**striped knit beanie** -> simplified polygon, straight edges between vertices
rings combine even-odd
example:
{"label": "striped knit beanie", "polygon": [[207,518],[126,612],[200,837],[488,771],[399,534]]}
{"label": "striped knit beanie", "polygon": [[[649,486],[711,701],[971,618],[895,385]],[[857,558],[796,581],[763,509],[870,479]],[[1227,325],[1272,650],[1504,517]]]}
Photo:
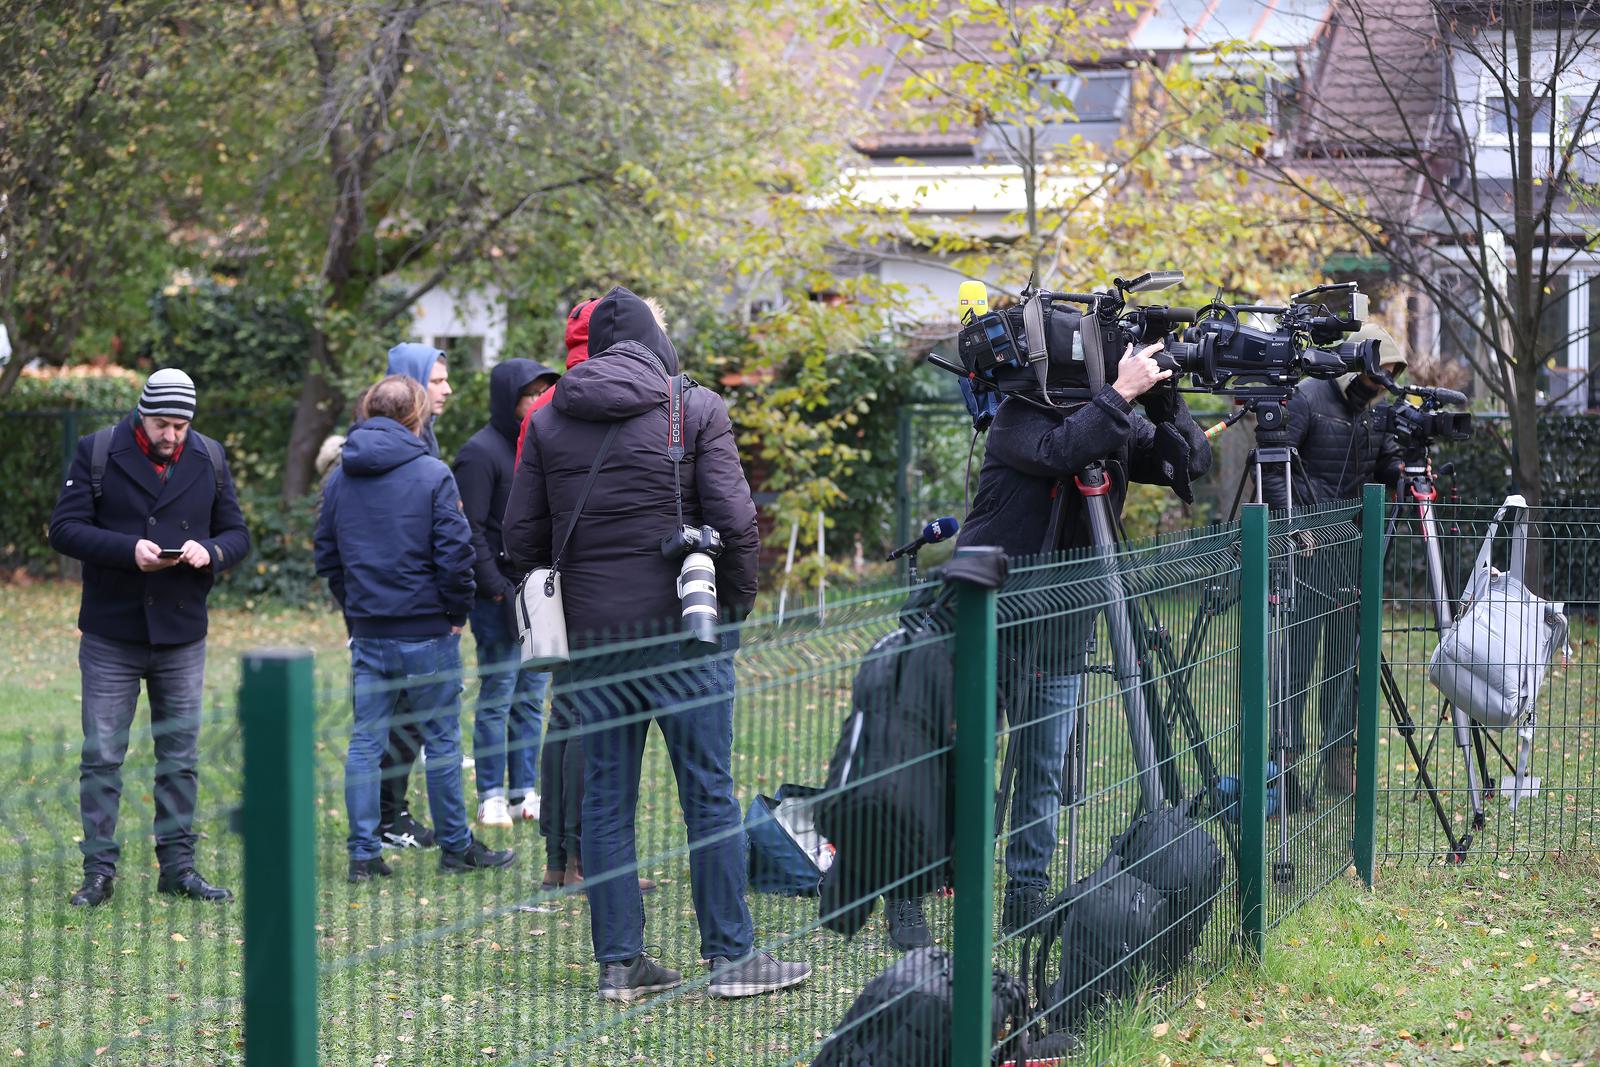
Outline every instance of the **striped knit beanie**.
{"label": "striped knit beanie", "polygon": [[193,420],[196,408],[196,391],[194,383],[188,374],[178,368],[166,368],[155,371],[147,380],[140,397],[137,410],[141,416],[163,416]]}

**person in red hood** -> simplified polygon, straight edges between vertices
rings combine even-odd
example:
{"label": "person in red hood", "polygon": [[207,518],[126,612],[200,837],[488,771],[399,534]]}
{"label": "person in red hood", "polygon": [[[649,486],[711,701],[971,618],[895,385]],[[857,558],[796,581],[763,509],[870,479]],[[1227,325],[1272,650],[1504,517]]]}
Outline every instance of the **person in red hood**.
{"label": "person in red hood", "polygon": [[[588,344],[590,318],[597,300],[592,297],[578,302],[569,313],[565,333],[565,342],[567,350],[566,368],[570,370],[589,359]],[[524,439],[533,414],[554,400],[555,385],[551,386],[535,399],[533,406],[521,422],[516,444],[516,463],[520,464]]]}

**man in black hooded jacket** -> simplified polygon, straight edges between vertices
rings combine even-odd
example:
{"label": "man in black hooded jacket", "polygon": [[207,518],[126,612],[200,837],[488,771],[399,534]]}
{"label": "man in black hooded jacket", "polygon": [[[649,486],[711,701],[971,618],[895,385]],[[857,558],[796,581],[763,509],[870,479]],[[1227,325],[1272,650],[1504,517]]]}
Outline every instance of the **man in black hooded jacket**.
{"label": "man in black hooded jacket", "polygon": [[[1115,368],[1107,368],[1107,383],[1087,401],[1060,410],[1042,407],[1015,395],[1004,400],[991,427],[977,493],[957,544],[1001,546],[1012,557],[1092,545],[1087,506],[1073,480],[1089,463],[1104,461],[1110,481],[1108,497],[1113,514],[1119,516],[1129,481],[1173,487],[1187,501],[1190,481],[1210,468],[1210,447],[1169,378],[1153,358],[1160,344],[1134,352],[1130,345]],[[1017,633],[1010,654],[1019,670],[1035,676],[1031,685],[1010,684],[1007,711],[1016,754],[1006,855],[1007,883],[1002,910],[1003,928],[1012,933],[1025,930],[1043,915],[1051,886],[1049,867],[1056,846],[1065,757],[1073,731],[1094,623],[1093,612],[1077,612],[1059,624],[1035,623],[1036,635]],[[918,902],[890,902],[891,923],[920,925]],[[1053,381],[1073,376],[1064,364],[1071,354],[1050,349]],[[1049,537],[1052,514],[1059,500],[1061,515],[1054,539]],[[1145,418],[1134,412],[1134,402],[1144,405]]]}
{"label": "man in black hooded jacket", "polygon": [[[677,560],[662,553],[663,538],[678,531],[680,498],[683,524],[719,530],[724,547],[715,564],[722,619],[746,617],[757,593],[758,521],[725,406],[717,395],[697,385],[683,389],[682,463],[669,458],[669,401],[680,364],[653,307],[620,286],[597,302],[590,317],[589,360],[567,372],[551,404],[533,413],[503,522],[506,550],[517,568],[548,565],[558,553],[569,642],[577,649],[605,644],[607,635],[682,633]],[[663,734],[676,776],[688,834],[693,899],[713,996],[737,997],[769,992],[803,982],[812,969],[753,950],[753,927],[746,900],[746,846],[731,771],[733,679],[729,655],[692,654],[671,638],[628,653],[578,654],[557,679],[592,731],[586,744],[581,849],[602,998],[623,1002],[680,984],[682,976],[643,955],[644,912],[637,872],[634,830],[644,743],[652,719]],[[569,542],[566,535],[591,467],[615,428],[590,490]]]}
{"label": "man in black hooded jacket", "polygon": [[[1352,596],[1339,590],[1353,588],[1357,580],[1351,564],[1338,552],[1317,552],[1314,531],[1304,531],[1288,635],[1289,664],[1287,677],[1274,678],[1274,704],[1287,700],[1286,768],[1284,778],[1285,807],[1294,813],[1307,802],[1296,766],[1306,746],[1304,715],[1320,645],[1324,676],[1317,687],[1323,779],[1336,796],[1348,795],[1354,788],[1353,741],[1355,688],[1352,668],[1358,647]],[[1363,372],[1332,380],[1306,379],[1290,396],[1285,424],[1289,445],[1296,450],[1300,464],[1292,476],[1296,508],[1359,498],[1364,483],[1380,482],[1394,490],[1404,467],[1397,440],[1374,425],[1372,408],[1385,391],[1381,383]],[[1353,342],[1376,340],[1379,344],[1379,362],[1392,379],[1402,374],[1407,358],[1392,336],[1375,324],[1368,324],[1350,337]],[[1262,467],[1263,497],[1275,510],[1288,507],[1289,499],[1281,464]]]}
{"label": "man in black hooded jacket", "polygon": [[539,816],[537,786],[543,705],[550,674],[521,668],[514,604],[516,582],[520,577],[502,548],[501,522],[514,473],[516,440],[522,419],[539,395],[558,379],[558,373],[530,359],[515,358],[499,362],[490,373],[490,420],[460,448],[453,469],[472,534],[476,595],[470,621],[476,643],[480,687],[474,716],[473,747],[479,803],[477,822],[483,826],[510,827],[514,820],[536,820]]}

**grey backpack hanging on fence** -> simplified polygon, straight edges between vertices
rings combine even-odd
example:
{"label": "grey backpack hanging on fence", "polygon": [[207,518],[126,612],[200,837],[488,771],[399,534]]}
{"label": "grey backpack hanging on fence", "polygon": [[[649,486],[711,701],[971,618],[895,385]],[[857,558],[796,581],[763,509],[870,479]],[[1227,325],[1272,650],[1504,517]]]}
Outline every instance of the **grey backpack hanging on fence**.
{"label": "grey backpack hanging on fence", "polygon": [[[1538,785],[1526,777],[1539,691],[1554,654],[1565,644],[1569,626],[1561,604],[1544,600],[1524,585],[1528,532],[1528,508],[1522,496],[1510,496],[1496,512],[1478,552],[1455,622],[1443,635],[1428,664],[1429,677],[1441,694],[1482,726],[1493,729],[1518,728],[1519,746],[1516,777],[1507,790],[1513,806],[1529,786],[1535,795]],[[1502,572],[1492,568],[1493,543],[1501,522],[1512,509],[1521,511],[1513,526],[1510,571]]]}

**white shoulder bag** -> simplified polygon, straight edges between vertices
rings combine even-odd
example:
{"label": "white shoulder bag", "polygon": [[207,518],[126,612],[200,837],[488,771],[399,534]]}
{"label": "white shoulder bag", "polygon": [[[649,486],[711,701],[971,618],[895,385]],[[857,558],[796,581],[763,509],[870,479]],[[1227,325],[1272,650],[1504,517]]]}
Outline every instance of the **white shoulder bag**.
{"label": "white shoulder bag", "polygon": [[560,570],[566,549],[604,459],[621,427],[621,423],[613,423],[595,456],[560,543],[556,548],[550,566],[534,568],[520,583],[515,594],[515,610],[520,640],[521,664],[547,668],[566,664],[570,658],[566,623],[561,591]]}

